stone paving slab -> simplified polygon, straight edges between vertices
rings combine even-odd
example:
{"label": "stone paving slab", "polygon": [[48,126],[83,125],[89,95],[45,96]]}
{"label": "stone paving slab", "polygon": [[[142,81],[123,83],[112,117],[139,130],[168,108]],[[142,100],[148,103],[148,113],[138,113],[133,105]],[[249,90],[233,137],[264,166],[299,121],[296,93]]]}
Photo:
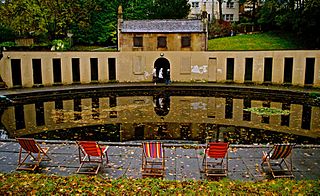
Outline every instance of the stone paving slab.
{"label": "stone paving slab", "polygon": [[[187,180],[189,179],[202,180],[206,178],[203,172],[202,161],[204,149],[200,148],[196,149],[192,148],[188,149],[177,147],[165,147],[166,179],[177,180]],[[250,146],[232,146],[231,144],[228,154],[229,169],[228,174],[228,178],[235,180],[250,181],[259,181],[270,177],[270,175],[265,175],[261,167],[261,161],[262,151],[268,151],[270,148]],[[111,145],[108,150],[109,164],[102,167],[99,174],[105,177],[116,178],[124,177],[137,178],[141,178],[141,161],[142,151],[141,147],[129,145],[127,146],[122,146]],[[79,158],[77,146],[73,143],[48,143],[46,144],[50,149],[48,155],[53,159],[49,161],[43,161],[40,166],[38,173],[62,175],[63,176],[74,175],[79,165]],[[320,146],[318,147],[296,147],[293,151],[293,170],[296,179],[319,179],[320,175]],[[19,143],[11,141],[0,141],[0,172],[9,173],[16,172],[19,149]]]}

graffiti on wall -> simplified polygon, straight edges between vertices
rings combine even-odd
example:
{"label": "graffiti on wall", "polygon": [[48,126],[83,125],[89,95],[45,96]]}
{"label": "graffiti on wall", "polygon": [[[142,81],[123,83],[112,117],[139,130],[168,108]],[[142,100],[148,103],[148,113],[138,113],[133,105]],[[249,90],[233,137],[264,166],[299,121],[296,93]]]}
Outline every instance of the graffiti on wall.
{"label": "graffiti on wall", "polygon": [[208,72],[208,66],[206,65],[198,66],[200,65],[194,65],[192,66],[191,67],[191,72],[194,73],[199,74],[203,74]]}

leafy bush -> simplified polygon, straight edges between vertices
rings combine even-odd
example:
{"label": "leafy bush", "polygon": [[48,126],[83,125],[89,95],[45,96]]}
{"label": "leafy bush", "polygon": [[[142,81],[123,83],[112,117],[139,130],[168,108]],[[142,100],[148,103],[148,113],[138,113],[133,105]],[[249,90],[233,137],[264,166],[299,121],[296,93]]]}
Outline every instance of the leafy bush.
{"label": "leafy bush", "polygon": [[232,25],[232,23],[227,21],[219,20],[215,20],[215,21],[209,24],[209,39],[211,39],[217,37],[223,37],[228,36],[230,35],[232,30],[233,30]]}
{"label": "leafy bush", "polygon": [[9,47],[14,46],[17,44],[14,42],[2,42],[1,44],[0,42],[0,46],[5,47]]}
{"label": "leafy bush", "polygon": [[53,50],[62,51],[64,51],[70,49],[70,40],[68,39],[63,40],[59,39],[54,40],[52,42]]}

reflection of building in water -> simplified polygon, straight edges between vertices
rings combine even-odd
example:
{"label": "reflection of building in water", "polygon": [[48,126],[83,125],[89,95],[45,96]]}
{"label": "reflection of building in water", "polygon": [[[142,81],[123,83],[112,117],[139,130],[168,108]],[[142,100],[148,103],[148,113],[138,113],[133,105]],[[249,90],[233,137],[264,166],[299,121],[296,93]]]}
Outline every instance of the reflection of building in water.
{"label": "reflection of building in water", "polygon": [[[149,139],[162,139],[207,140],[226,140],[226,138],[233,140],[256,141],[255,137],[259,135],[269,139],[260,130],[269,130],[284,133],[289,133],[316,138],[320,136],[320,107],[305,104],[272,102],[267,102],[250,98],[200,97],[187,96],[155,97],[159,101],[155,105],[163,109],[161,115],[154,107],[154,96],[147,96],[113,97],[80,98],[73,100],[60,100],[13,106],[6,109],[1,117],[2,123],[10,138],[33,134],[43,133],[45,131],[60,130],[51,133],[50,137],[55,135],[63,137],[74,133],[75,140],[79,138],[83,133],[87,138],[93,138],[95,134],[100,134],[99,140],[110,141],[121,141]],[[262,106],[290,110],[290,115],[286,116],[282,115],[266,117],[242,110],[246,108]]]}
{"label": "reflection of building in water", "polygon": [[170,107],[170,97],[169,95],[164,93],[160,93],[160,94],[155,95],[153,99],[154,104],[154,108],[155,112],[158,116],[165,116],[169,113]]}

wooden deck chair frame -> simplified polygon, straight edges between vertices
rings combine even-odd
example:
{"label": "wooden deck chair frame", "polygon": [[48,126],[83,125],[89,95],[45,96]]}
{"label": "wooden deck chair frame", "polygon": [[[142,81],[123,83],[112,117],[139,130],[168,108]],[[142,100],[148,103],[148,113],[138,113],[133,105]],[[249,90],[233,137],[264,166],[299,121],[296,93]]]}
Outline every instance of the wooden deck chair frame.
{"label": "wooden deck chair frame", "polygon": [[[20,145],[20,148],[18,158],[18,166],[15,170],[20,170],[33,171],[38,168],[41,162],[51,160],[51,159],[47,154],[49,147],[46,147],[42,146],[36,141],[32,138],[16,138],[16,139]],[[24,150],[27,154],[23,157]],[[33,160],[30,160],[32,156]]]}
{"label": "wooden deck chair frame", "polygon": [[228,153],[229,143],[219,142],[209,142],[206,147],[204,154],[203,161],[204,172],[207,177],[224,177],[228,175]]}
{"label": "wooden deck chair frame", "polygon": [[[107,153],[108,147],[109,146],[101,146],[95,141],[77,141],[78,148],[79,154],[80,165],[76,172],[76,173],[83,174],[92,174],[97,175],[101,167],[102,164],[103,166],[103,156],[105,156],[106,160],[106,165],[109,162]],[[97,168],[96,169],[92,171],[87,171],[94,168],[91,167],[84,171],[82,171],[85,164],[97,164]]]}
{"label": "wooden deck chair frame", "polygon": [[294,145],[295,144],[275,144],[270,151],[267,152],[263,151],[262,163],[261,164],[262,169],[264,169],[264,165],[267,165],[271,173],[274,178],[294,178],[292,164],[292,152]]}
{"label": "wooden deck chair frame", "polygon": [[143,142],[142,145],[143,152],[142,153],[142,176],[143,178],[148,177],[164,177],[165,173],[165,153],[162,142]]}

